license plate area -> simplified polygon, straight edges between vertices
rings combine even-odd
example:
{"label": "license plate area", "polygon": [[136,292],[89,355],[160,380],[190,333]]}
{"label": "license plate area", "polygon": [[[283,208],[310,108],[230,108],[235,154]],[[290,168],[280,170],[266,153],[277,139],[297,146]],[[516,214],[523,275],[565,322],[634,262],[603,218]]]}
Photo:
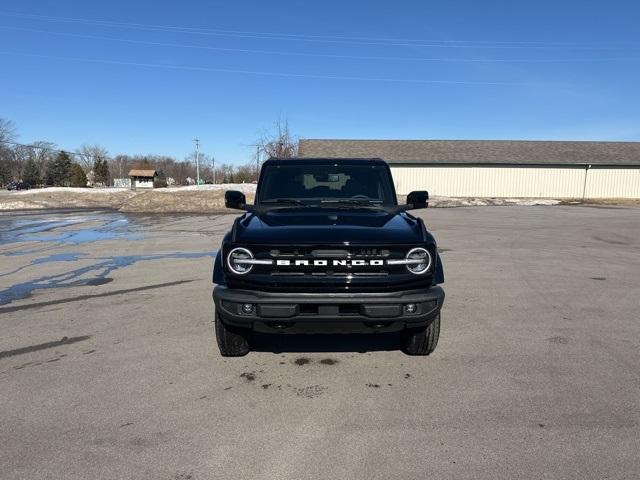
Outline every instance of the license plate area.
{"label": "license plate area", "polygon": [[289,318],[295,316],[314,316],[333,317],[364,316],[372,318],[392,318],[401,316],[402,310],[402,305],[398,304],[380,305],[366,305],[354,303],[338,304],[324,304],[302,303],[303,304],[269,305],[258,305],[258,315],[262,317],[273,318]]}

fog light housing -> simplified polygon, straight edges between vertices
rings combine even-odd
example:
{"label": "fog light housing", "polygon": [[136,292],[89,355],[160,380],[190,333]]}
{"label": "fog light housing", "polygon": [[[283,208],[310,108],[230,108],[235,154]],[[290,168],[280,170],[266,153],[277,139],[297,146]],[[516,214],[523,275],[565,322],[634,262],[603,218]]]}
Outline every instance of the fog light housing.
{"label": "fog light housing", "polygon": [[405,312],[409,314],[413,314],[417,312],[418,308],[417,304],[416,304],[410,303],[412,304],[406,304],[405,307]]}
{"label": "fog light housing", "polygon": [[242,312],[246,314],[252,314],[254,310],[254,305],[249,303],[243,303],[241,307]]}

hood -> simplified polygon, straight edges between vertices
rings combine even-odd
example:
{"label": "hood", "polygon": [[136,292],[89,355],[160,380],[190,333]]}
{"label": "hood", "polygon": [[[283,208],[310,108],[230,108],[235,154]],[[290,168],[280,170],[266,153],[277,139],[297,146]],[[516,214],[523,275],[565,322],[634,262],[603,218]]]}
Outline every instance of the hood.
{"label": "hood", "polygon": [[406,213],[391,213],[382,210],[360,209],[338,209],[287,208],[272,210],[260,213],[248,213],[237,220],[232,234],[234,243],[259,244],[369,244],[373,245],[392,244],[416,244],[424,241],[421,222]]}

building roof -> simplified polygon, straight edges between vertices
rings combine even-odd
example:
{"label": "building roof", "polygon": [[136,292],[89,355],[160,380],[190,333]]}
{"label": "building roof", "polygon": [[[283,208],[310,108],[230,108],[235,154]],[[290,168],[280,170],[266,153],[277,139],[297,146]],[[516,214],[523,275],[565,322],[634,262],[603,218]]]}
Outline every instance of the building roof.
{"label": "building roof", "polygon": [[154,177],[156,174],[156,170],[152,169],[134,169],[130,170],[128,175],[131,177]]}
{"label": "building roof", "polygon": [[381,158],[392,164],[511,164],[534,165],[581,165],[590,164],[595,165],[640,166],[640,142],[555,141],[485,140],[355,140],[308,139],[299,141],[299,157],[310,157],[340,158],[349,157],[376,157]]}
{"label": "building roof", "polygon": [[[328,157],[310,157],[306,156],[302,158],[299,156],[296,157],[288,158],[282,158],[272,157],[265,161],[262,165],[275,164],[301,163],[308,164],[306,163],[326,164],[328,161]],[[384,161],[380,158],[375,158],[337,157],[330,157],[329,162],[334,161],[338,161],[347,162],[353,164],[361,164],[363,163],[384,165]]]}

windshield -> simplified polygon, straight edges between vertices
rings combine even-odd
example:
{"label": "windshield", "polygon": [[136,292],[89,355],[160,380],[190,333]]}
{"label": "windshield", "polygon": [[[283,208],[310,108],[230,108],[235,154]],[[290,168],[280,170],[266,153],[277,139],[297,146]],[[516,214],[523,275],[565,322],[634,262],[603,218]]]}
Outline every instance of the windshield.
{"label": "windshield", "polygon": [[279,203],[302,204],[345,203],[385,205],[396,205],[391,180],[388,169],[384,165],[358,164],[339,164],[329,163],[325,165],[319,164],[265,165],[266,169],[261,180],[259,198],[259,203]]}

